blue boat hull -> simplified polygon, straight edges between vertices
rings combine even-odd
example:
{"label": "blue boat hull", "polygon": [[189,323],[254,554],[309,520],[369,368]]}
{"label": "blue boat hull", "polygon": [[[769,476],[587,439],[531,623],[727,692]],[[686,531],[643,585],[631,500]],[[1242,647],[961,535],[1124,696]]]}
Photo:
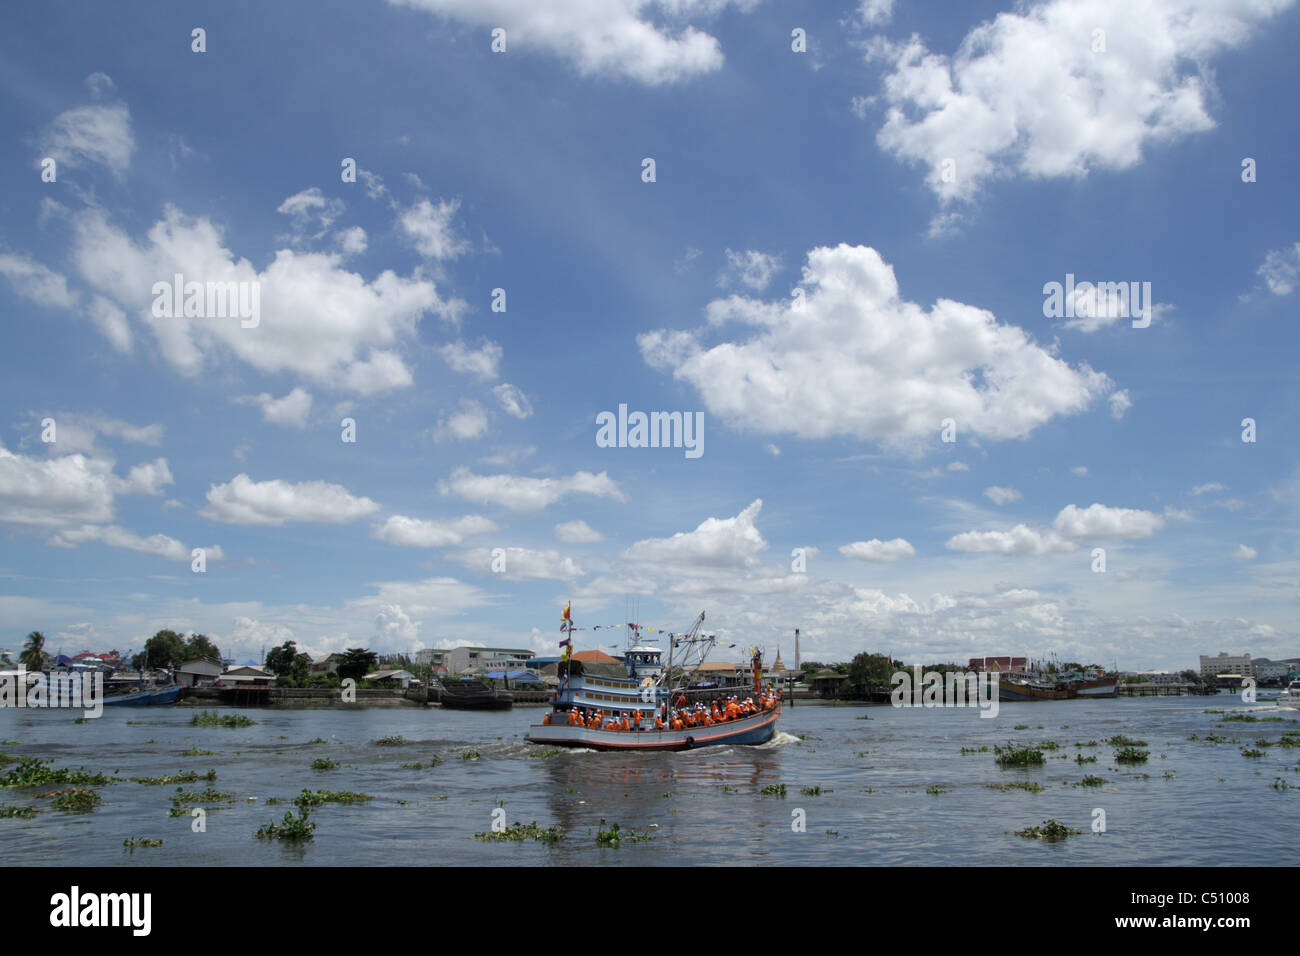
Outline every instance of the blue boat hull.
{"label": "blue boat hull", "polygon": [[114,705],[123,706],[146,706],[158,704],[168,704],[176,702],[179,692],[179,686],[171,686],[166,688],[152,689],[105,697],[102,702],[106,706]]}

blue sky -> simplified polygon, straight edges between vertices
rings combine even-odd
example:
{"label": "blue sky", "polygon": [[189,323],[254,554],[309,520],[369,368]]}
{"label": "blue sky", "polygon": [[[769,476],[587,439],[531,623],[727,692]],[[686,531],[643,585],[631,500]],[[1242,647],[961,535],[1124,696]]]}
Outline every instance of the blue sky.
{"label": "blue sky", "polygon": [[[1300,269],[1292,94],[1300,16],[1292,0],[1154,0],[1139,11],[1105,0],[1020,5],[689,0],[533,3],[522,0],[376,0],[324,15],[303,4],[48,6],[9,11],[0,38],[0,166],[0,305],[6,340],[0,391],[0,647],[42,629],[54,650],[136,649],[159,627],[204,631],[240,661],[289,638],[314,655],[356,645],[387,652],[472,643],[555,650],[560,608],[571,599],[578,625],[641,622],[680,631],[703,609],[713,634],[791,656],[797,626],[806,659],[846,659],[862,649],[929,661],[1014,653],[1173,669],[1220,650],[1293,657],[1300,586],[1295,312]],[[597,447],[597,415],[623,404],[631,411],[702,413],[704,449]],[[195,283],[235,281],[259,293],[259,317],[156,316],[154,286],[179,272]],[[1067,320],[1045,315],[1045,285],[1075,281],[1150,283],[1149,327],[1106,305]],[[580,647],[610,643],[607,632],[580,632]]]}

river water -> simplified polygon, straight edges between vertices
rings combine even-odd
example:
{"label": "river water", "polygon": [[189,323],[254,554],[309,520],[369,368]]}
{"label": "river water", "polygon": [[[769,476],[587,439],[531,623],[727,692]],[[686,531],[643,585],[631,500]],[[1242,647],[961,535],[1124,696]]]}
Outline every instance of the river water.
{"label": "river water", "polygon": [[[1262,702],[1250,706],[1227,695],[1003,704],[996,718],[980,718],[978,710],[787,705],[771,744],[664,754],[553,752],[522,739],[541,709],[475,713],[414,708],[289,710],[220,708],[258,721],[246,728],[191,727],[195,707],[108,708],[101,718],[74,724],[76,712],[0,710],[0,751],[14,758],[38,757],[123,778],[98,790],[104,802],[89,814],[54,810],[41,794],[56,787],[0,789],[0,806],[35,806],[37,817],[0,819],[0,863],[7,865],[529,865],[710,864],[1179,865],[1292,864],[1289,847],[1300,819],[1300,789],[1275,789],[1278,778],[1300,788],[1300,749],[1255,744],[1300,729],[1300,713]],[[376,799],[352,805],[327,804],[311,813],[318,826],[313,840],[296,845],[255,838],[258,827],[281,819],[302,788],[364,792]],[[125,778],[176,774],[185,770],[216,771],[216,781],[185,785],[189,792],[211,787],[233,798],[207,805],[201,833],[191,815],[168,816],[174,786],[145,786]],[[482,841],[499,807],[498,820],[562,827],[565,836],[555,843]],[[1002,770],[994,763],[993,745],[1058,743],[1039,768]],[[1117,766],[1105,740],[1117,734],[1146,741],[1151,756],[1145,765]],[[1014,835],[1050,818],[1081,832],[1055,844]],[[597,846],[601,820],[649,838]],[[121,845],[127,837],[162,839],[162,847],[129,851]],[[1253,715],[1258,722],[1227,722],[1211,709]],[[1042,791],[990,788],[1019,781],[1039,783]],[[1101,787],[1075,786],[1086,774],[1106,779]],[[406,738],[398,747],[374,744],[385,735]],[[786,785],[785,797],[759,793],[776,783]],[[332,760],[336,769],[313,771],[317,758]],[[1093,833],[1098,810],[1104,811],[1105,832]],[[1075,755],[1097,756],[1096,763],[1078,764]],[[1260,749],[1264,757],[1244,757],[1242,749]],[[211,755],[183,756],[190,749],[213,751]]]}

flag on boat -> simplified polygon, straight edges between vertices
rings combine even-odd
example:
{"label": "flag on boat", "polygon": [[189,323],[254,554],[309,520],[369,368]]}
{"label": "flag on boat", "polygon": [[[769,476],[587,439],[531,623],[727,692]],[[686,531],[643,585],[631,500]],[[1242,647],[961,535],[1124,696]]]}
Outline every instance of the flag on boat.
{"label": "flag on boat", "polygon": [[567,602],[562,614],[562,620],[567,621],[571,621],[570,610],[571,606],[571,602]]}

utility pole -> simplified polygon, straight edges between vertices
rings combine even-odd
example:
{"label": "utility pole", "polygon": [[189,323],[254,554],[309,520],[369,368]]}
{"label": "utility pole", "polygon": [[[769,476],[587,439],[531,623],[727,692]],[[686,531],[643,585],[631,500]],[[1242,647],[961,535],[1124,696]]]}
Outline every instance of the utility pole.
{"label": "utility pole", "polygon": [[795,628],[796,648],[796,655],[795,659],[796,663],[795,672],[801,672],[800,649],[800,628]]}

